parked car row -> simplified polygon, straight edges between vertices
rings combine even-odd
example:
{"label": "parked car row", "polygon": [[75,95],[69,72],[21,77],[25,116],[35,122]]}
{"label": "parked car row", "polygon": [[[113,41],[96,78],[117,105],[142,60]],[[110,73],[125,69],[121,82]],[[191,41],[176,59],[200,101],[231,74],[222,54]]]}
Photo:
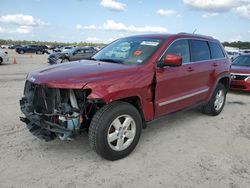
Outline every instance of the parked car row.
{"label": "parked car row", "polygon": [[16,48],[16,52],[20,54],[28,53],[32,53],[41,54],[48,53],[47,47],[44,45],[28,45],[26,46],[18,47]]}
{"label": "parked car row", "polygon": [[[50,54],[49,53],[43,46],[31,45],[27,45],[29,46],[23,46],[21,47],[15,46],[16,48],[16,52],[20,54],[28,53],[32,53],[41,54],[48,53],[48,63],[51,64],[56,64],[65,62],[81,60],[85,59],[89,59],[98,51],[96,48],[92,47],[75,47],[67,48],[67,47],[62,49],[61,52],[57,52]],[[0,64],[4,62],[4,63],[8,62],[8,58],[7,56],[8,52],[3,50],[4,49],[0,49],[1,51],[0,56]]]}
{"label": "parked car row", "polygon": [[91,47],[77,47],[73,48],[65,48],[60,52],[53,53],[48,56],[48,63],[51,64],[56,64],[71,61],[75,61],[79,60],[88,59],[94,55],[97,51],[95,48]]}
{"label": "parked car row", "polygon": [[[27,46],[28,45],[1,45],[1,48],[4,49],[15,49]],[[39,46],[45,49],[49,49],[48,46],[44,45],[33,45],[35,46]]]}
{"label": "parked car row", "polygon": [[243,50],[239,51],[226,51],[228,56],[232,61],[236,58],[241,55],[246,55],[250,54],[250,51],[248,50]]}

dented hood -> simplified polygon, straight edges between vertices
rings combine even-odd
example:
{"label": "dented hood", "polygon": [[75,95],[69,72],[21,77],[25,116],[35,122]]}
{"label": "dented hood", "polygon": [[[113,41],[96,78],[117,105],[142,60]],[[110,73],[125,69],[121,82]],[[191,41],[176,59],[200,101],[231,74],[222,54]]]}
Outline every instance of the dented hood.
{"label": "dented hood", "polygon": [[27,79],[32,82],[41,85],[43,85],[54,88],[72,88],[79,89],[83,88],[86,84],[105,80],[114,79],[119,83],[119,78],[133,74],[137,70],[137,66],[132,65],[128,65],[113,63],[103,62],[88,60],[81,60],[83,61],[70,62],[57,65],[49,66],[45,68],[33,71],[28,74]]}

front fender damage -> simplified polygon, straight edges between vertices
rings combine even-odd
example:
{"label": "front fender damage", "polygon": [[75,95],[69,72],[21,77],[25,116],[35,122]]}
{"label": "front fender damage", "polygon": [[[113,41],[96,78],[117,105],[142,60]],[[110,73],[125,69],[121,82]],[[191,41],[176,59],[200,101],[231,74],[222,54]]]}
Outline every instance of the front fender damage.
{"label": "front fender damage", "polygon": [[26,81],[24,96],[20,101],[21,112],[26,116],[19,119],[25,123],[26,123],[27,127],[31,133],[37,137],[46,141],[54,140],[57,136],[62,140],[70,140],[76,136],[74,135],[80,134],[82,130],[87,129],[90,123],[92,117],[96,110],[102,105],[100,101],[93,103],[93,101],[87,100],[87,96],[90,94],[90,90],[76,89],[63,89],[49,88],[45,86],[35,84],[29,81]]}

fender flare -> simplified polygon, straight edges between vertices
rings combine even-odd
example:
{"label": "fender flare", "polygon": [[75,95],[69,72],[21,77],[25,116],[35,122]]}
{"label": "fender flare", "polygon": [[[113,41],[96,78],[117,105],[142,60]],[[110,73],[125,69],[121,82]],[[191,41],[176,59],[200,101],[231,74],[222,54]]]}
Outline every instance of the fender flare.
{"label": "fender flare", "polygon": [[220,75],[217,79],[215,83],[212,88],[208,98],[208,102],[210,100],[213,94],[215,89],[216,89],[216,87],[220,81],[220,80],[224,78],[228,78],[229,82],[228,83],[228,88],[226,88],[226,93],[228,91],[229,87],[231,81],[230,74],[226,73],[224,73]]}

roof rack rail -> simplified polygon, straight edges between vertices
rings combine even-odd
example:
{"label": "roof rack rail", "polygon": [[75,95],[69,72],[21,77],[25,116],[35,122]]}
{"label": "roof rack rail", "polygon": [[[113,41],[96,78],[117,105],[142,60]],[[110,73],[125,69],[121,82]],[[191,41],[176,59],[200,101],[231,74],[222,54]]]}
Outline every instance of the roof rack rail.
{"label": "roof rack rail", "polygon": [[204,37],[213,39],[213,37],[199,34],[188,33],[184,32],[180,32],[177,34],[188,35],[192,35],[200,37]]}

